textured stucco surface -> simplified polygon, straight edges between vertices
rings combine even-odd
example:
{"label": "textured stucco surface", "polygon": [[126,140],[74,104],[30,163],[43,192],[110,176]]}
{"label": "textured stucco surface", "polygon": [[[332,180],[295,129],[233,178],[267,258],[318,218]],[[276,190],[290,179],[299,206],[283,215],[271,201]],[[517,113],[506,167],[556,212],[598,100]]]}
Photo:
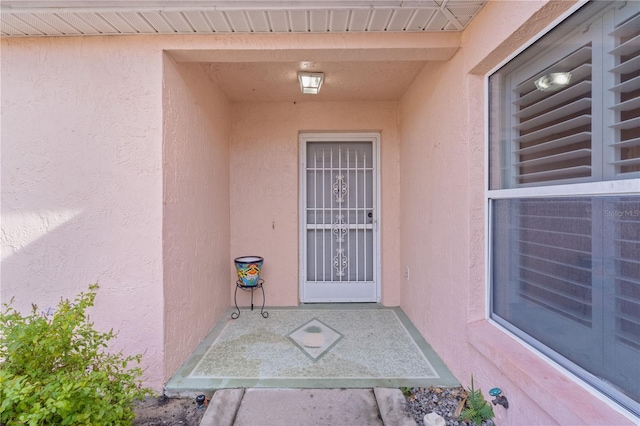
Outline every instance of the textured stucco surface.
{"label": "textured stucco surface", "polygon": [[[397,102],[286,103],[282,102],[266,103],[237,103],[232,106],[233,123],[231,153],[231,256],[258,255],[266,258],[261,276],[266,280],[265,288],[267,304],[277,306],[290,306],[299,304],[298,258],[299,148],[298,136],[300,131],[329,131],[334,132],[381,131],[381,178],[382,204],[381,227],[382,263],[382,303],[388,306],[397,306],[400,301],[400,289],[396,277],[400,274],[398,266],[399,254],[399,144],[396,120]],[[238,294],[239,304],[249,304],[249,294]]]}
{"label": "textured stucco surface", "polygon": [[157,388],[162,384],[162,355],[163,296],[162,291],[162,246],[161,56],[136,39],[92,38],[2,39],[1,99],[2,103],[1,157],[2,189],[2,261],[0,297],[4,303],[15,296],[15,307],[28,312],[33,301],[43,310],[56,305],[61,297],[71,298],[95,281],[100,285],[95,307],[89,313],[97,329],[120,331],[113,348],[130,353],[143,353],[148,383]]}
{"label": "textured stucco surface", "polygon": [[488,4],[463,34],[463,48],[448,62],[430,64],[424,69],[399,103],[401,154],[401,265],[411,267],[410,280],[401,288],[402,308],[459,379],[468,387],[472,373],[476,384],[484,390],[499,386],[510,401],[510,409],[495,408],[497,423],[513,425],[584,424],[631,424],[602,401],[485,320],[486,312],[484,180],[484,115],[485,101],[483,75],[567,9],[571,2],[518,1],[504,2],[496,1]]}
{"label": "textured stucco surface", "polygon": [[164,379],[167,381],[229,307],[229,244],[230,240],[229,217],[229,179],[230,105],[227,99],[196,64],[177,64],[168,55],[164,55],[163,98],[164,208],[163,212],[164,224],[163,234],[165,317],[164,328]]}

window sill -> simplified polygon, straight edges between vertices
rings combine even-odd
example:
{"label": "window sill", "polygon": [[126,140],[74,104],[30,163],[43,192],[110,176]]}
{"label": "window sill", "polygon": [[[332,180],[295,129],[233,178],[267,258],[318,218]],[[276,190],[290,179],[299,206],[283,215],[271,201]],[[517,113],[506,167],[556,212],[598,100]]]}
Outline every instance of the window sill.
{"label": "window sill", "polygon": [[[511,382],[519,384],[522,392],[560,424],[605,424],[628,425],[636,424],[631,417],[621,414],[621,410],[596,395],[571,379],[557,368],[487,320],[467,324],[467,338],[471,345],[490,362],[496,366]],[[504,389],[507,396],[510,390]]]}

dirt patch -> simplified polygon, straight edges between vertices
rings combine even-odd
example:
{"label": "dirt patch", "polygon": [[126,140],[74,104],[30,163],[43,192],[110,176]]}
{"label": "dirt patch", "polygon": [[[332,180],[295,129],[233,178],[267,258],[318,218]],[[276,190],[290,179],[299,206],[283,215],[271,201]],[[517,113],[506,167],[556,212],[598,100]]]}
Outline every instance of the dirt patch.
{"label": "dirt patch", "polygon": [[136,417],[132,425],[140,426],[179,425],[186,426],[198,426],[206,410],[205,408],[198,408],[194,398],[168,398],[164,396],[154,398],[147,398],[142,401],[137,401],[134,405],[134,410]]}

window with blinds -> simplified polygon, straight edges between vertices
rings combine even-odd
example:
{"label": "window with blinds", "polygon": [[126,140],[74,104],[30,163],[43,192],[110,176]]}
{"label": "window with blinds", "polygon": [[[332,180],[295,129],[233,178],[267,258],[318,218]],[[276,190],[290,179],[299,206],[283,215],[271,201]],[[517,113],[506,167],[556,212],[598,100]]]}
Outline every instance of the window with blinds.
{"label": "window with blinds", "polygon": [[635,414],[640,416],[640,244],[640,2],[615,2],[591,1],[519,54],[489,77],[489,168],[490,244],[491,318]]}
{"label": "window with blinds", "polygon": [[518,198],[494,200],[492,204],[493,219],[492,228],[492,318],[577,374],[582,375],[586,371],[603,381],[595,384],[630,407],[639,407],[640,397],[640,289],[640,196],[609,197]]}
{"label": "window with blinds", "polygon": [[[576,183],[633,178],[640,178],[640,14],[619,19],[614,8],[598,11],[595,18],[569,25],[557,34],[552,33],[492,75],[489,80],[490,90],[501,94],[491,94],[490,133],[493,139],[490,160],[490,173],[500,175],[491,177],[491,189],[499,189]],[[596,2],[600,10],[605,2]]]}

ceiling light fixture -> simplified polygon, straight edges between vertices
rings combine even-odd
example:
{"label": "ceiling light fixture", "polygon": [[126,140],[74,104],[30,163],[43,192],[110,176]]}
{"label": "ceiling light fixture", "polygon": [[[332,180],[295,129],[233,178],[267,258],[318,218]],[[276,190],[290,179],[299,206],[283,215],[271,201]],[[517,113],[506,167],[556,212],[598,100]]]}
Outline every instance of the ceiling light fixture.
{"label": "ceiling light fixture", "polygon": [[300,85],[301,90],[303,94],[318,94],[323,83],[324,74],[322,73],[298,72],[298,78]]}
{"label": "ceiling light fixture", "polygon": [[543,76],[534,81],[535,84],[538,90],[545,92],[555,91],[567,86],[569,84],[571,77],[571,72],[557,72],[555,73],[551,73]]}

